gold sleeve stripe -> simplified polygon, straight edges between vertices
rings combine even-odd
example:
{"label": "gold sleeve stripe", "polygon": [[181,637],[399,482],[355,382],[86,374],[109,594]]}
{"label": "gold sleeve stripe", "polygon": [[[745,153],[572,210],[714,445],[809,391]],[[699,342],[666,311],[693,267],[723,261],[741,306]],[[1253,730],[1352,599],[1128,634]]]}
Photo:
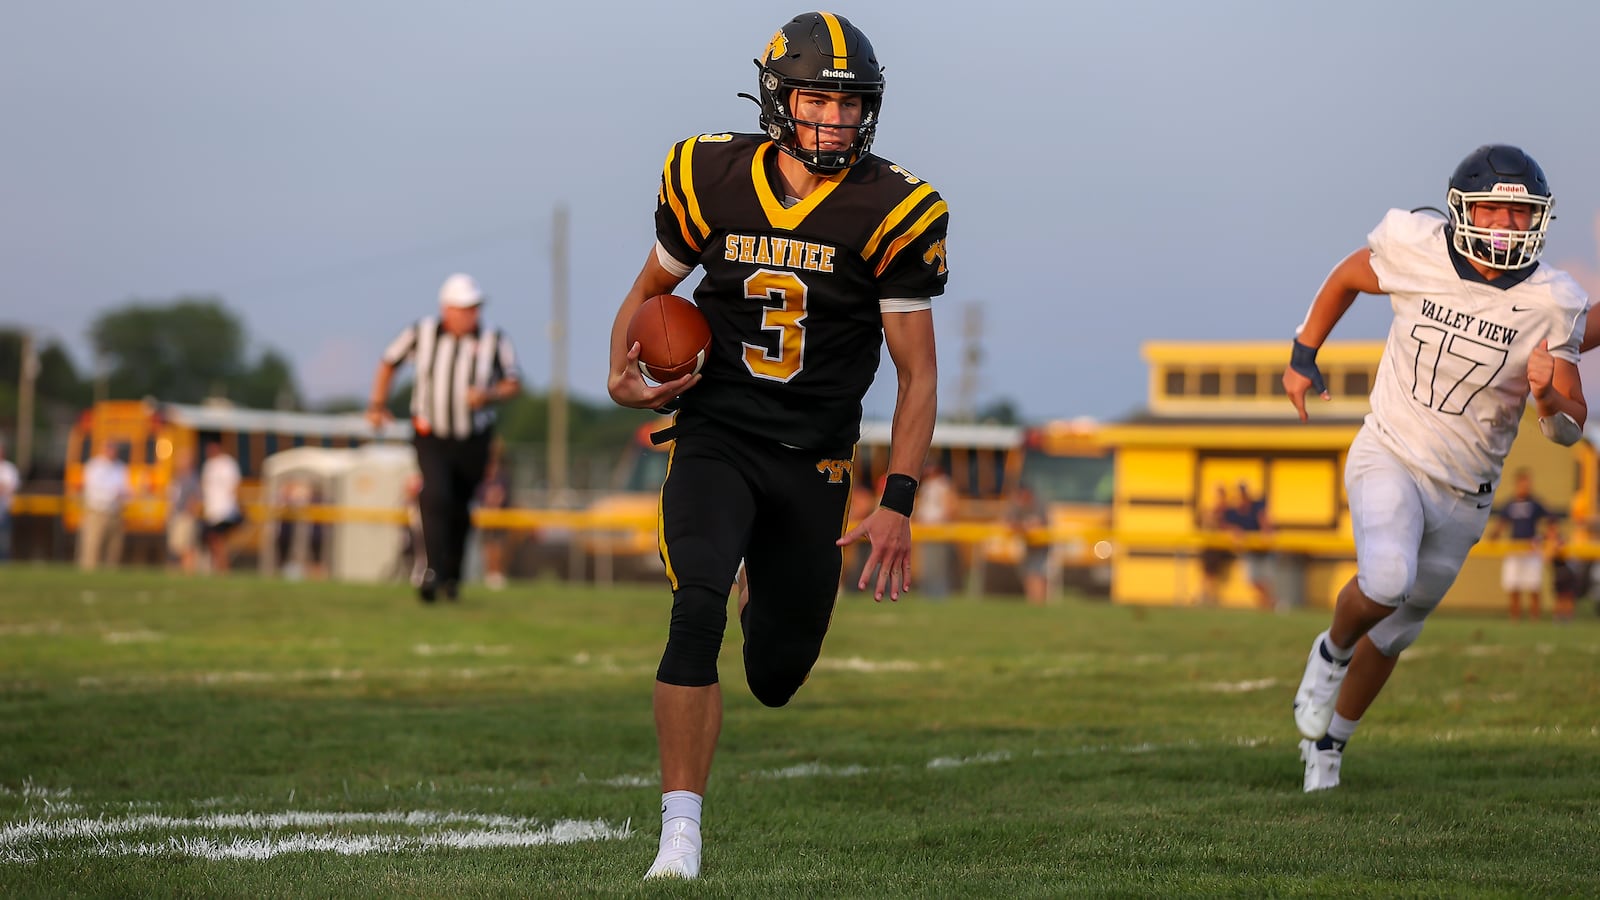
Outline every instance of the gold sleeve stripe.
{"label": "gold sleeve stripe", "polygon": [[871,236],[862,253],[863,259],[870,259],[877,250],[879,243],[900,224],[903,219],[934,190],[929,183],[923,183],[889,213]]}
{"label": "gold sleeve stripe", "polygon": [[827,25],[833,53],[833,69],[847,69],[849,64],[842,27],[836,15],[828,12],[821,12],[820,14]]}
{"label": "gold sleeve stripe", "polygon": [[893,260],[904,247],[923,233],[931,223],[948,212],[947,204],[941,199],[927,210],[912,227],[891,243],[876,268],[875,275],[880,276],[885,272]]}
{"label": "gold sleeve stripe", "polygon": [[692,157],[698,138],[692,138],[685,142],[680,163],[680,183],[692,221],[699,230],[701,241],[691,241],[691,245],[697,250],[701,249],[700,245],[709,234],[711,230],[702,215],[693,183]]}
{"label": "gold sleeve stripe", "polygon": [[663,188],[668,202],[680,226],[680,230],[687,245],[697,253],[702,249],[700,245],[691,234],[685,209],[673,182],[673,163],[677,156],[677,146],[670,151],[664,165],[663,178]]}

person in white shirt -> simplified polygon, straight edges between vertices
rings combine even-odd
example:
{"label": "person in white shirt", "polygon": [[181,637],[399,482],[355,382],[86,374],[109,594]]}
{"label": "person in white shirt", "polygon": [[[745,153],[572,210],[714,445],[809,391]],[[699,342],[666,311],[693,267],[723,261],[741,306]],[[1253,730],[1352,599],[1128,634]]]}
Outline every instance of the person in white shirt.
{"label": "person in white shirt", "polygon": [[200,479],[203,531],[209,553],[211,572],[225,572],[229,569],[228,536],[242,521],[238,497],[241,474],[237,461],[224,451],[220,443],[213,441],[205,446],[206,459],[201,469]]}
{"label": "person in white shirt", "polygon": [[20,485],[20,474],[16,466],[5,457],[5,445],[0,442],[0,563],[8,561],[11,555],[13,502]]}
{"label": "person in white shirt", "polygon": [[99,453],[86,464],[83,471],[82,512],[77,549],[78,563],[81,570],[94,571],[104,562],[115,566],[121,562],[124,540],[123,509],[131,494],[129,470],[122,458],[124,445],[107,442],[101,445]]}
{"label": "person in white shirt", "polygon": [[1345,478],[1357,555],[1357,574],[1339,591],[1331,627],[1315,639],[1293,704],[1308,792],[1338,786],[1343,752],[1361,718],[1456,577],[1489,521],[1494,493],[1531,392],[1545,437],[1568,447],[1580,440],[1587,413],[1577,362],[1589,301],[1583,289],[1566,273],[1539,263],[1554,199],[1539,164],[1517,147],[1487,144],[1466,157],[1448,181],[1448,219],[1422,211],[1391,210],[1368,237],[1367,245],[1340,261],[1319,290],[1295,340],[1282,383],[1303,422],[1308,390],[1330,399],[1315,353],[1359,294],[1389,294],[1394,316],[1372,391],[1370,412],[1348,451]]}
{"label": "person in white shirt", "polygon": [[[948,524],[954,520],[957,500],[954,485],[939,463],[931,460],[924,465],[919,486],[919,498],[911,516],[915,525],[940,526]],[[942,540],[924,540],[915,549],[918,559],[918,585],[929,598],[942,599],[949,595],[955,560],[955,544]]]}

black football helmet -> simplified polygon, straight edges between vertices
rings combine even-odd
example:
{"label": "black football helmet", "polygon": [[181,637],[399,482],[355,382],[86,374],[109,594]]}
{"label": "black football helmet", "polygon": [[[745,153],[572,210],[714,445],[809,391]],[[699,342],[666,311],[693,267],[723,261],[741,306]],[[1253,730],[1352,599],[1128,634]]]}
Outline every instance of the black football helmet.
{"label": "black football helmet", "polygon": [[[755,61],[759,71],[760,127],[782,150],[805,164],[812,171],[829,175],[848,168],[868,153],[878,122],[885,80],[868,37],[842,16],[824,12],[808,12],[795,17],[772,36],[761,58]],[[862,118],[854,138],[844,152],[807,151],[800,148],[795,128],[808,124],[795,118],[790,107],[794,90],[828,91],[861,94]]]}
{"label": "black football helmet", "polygon": [[[1553,196],[1540,166],[1520,148],[1507,145],[1485,145],[1472,152],[1458,166],[1449,181],[1447,199],[1454,249],[1488,267],[1500,270],[1519,270],[1535,265],[1542,252],[1553,206]],[[1527,230],[1509,230],[1475,226],[1472,220],[1472,205],[1480,202],[1519,203],[1531,206],[1532,218]]]}

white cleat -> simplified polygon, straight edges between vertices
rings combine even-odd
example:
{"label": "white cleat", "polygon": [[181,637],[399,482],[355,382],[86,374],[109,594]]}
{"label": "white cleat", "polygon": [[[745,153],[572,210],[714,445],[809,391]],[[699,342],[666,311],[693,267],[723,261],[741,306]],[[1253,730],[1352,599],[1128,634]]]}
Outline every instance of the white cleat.
{"label": "white cleat", "polygon": [[1333,663],[1322,655],[1322,645],[1328,633],[1318,634],[1312,645],[1303,677],[1294,699],[1294,717],[1298,731],[1304,738],[1314,741],[1325,736],[1334,714],[1338,693],[1348,669],[1348,663]]}
{"label": "white cleat", "polygon": [[1343,753],[1340,749],[1318,749],[1316,742],[1304,739],[1300,743],[1301,756],[1305,766],[1303,790],[1308,793],[1338,787]]}
{"label": "white cleat", "polygon": [[671,878],[689,880],[697,879],[700,871],[701,840],[698,830],[689,819],[675,819],[665,825],[657,857],[645,876],[646,880]]}

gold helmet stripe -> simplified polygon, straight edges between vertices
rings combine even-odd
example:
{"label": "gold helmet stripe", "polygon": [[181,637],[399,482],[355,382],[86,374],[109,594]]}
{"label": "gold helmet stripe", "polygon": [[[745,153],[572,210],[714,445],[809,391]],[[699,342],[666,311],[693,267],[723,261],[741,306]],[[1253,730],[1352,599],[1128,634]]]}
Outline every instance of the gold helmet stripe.
{"label": "gold helmet stripe", "polygon": [[849,69],[849,62],[843,30],[837,15],[827,12],[820,13],[828,29],[833,51],[833,69]]}

